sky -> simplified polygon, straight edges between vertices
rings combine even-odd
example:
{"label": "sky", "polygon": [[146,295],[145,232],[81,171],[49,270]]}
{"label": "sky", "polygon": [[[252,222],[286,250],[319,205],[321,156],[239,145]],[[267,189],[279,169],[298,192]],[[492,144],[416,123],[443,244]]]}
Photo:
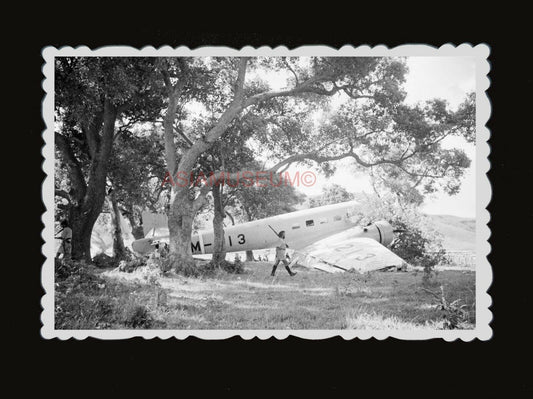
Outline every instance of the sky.
{"label": "sky", "polygon": [[[406,102],[413,104],[435,98],[441,98],[448,101],[453,110],[464,100],[466,94],[471,91],[475,91],[475,66],[474,59],[469,57],[407,57],[407,64],[409,71],[404,87],[407,93]],[[422,206],[422,211],[429,214],[443,214],[475,218],[475,194],[476,184],[475,173],[476,157],[474,145],[466,143],[463,139],[453,137],[443,140],[443,146],[450,148],[462,148],[473,162],[463,177],[460,193],[450,196],[442,192],[438,192],[428,197]],[[323,186],[332,183],[339,184],[351,192],[372,192],[368,176],[362,174],[354,175],[350,162],[337,163],[337,171],[331,178],[327,179],[323,176],[317,175],[316,185],[309,187],[299,187],[300,191],[307,195],[320,194]],[[301,169],[301,167],[294,166],[289,169],[290,173]]]}
{"label": "sky", "polygon": [[[452,108],[456,108],[461,103],[468,92],[475,91],[475,60],[470,57],[412,57],[408,59],[409,73],[405,87],[408,94],[406,101],[414,103],[436,97],[446,99]],[[451,137],[444,144],[449,147],[458,147],[463,149],[472,161],[471,165],[463,177],[460,193],[450,196],[442,192],[438,193],[427,200],[424,204],[422,210],[430,214],[448,214],[458,216],[475,218],[476,199],[475,201],[476,180],[475,176],[476,158],[475,145],[466,143],[463,139]]]}

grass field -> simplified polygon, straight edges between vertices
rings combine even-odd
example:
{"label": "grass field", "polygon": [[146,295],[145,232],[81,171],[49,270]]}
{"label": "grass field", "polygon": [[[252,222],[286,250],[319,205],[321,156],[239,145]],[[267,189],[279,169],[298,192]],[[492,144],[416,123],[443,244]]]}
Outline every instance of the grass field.
{"label": "grass field", "polygon": [[268,329],[347,329],[402,330],[418,328],[427,329],[439,329],[443,327],[443,316],[446,312],[439,308],[438,298],[427,291],[440,293],[441,284],[448,303],[459,299],[465,310],[459,329],[472,329],[475,325],[475,271],[440,271],[429,283],[423,284],[423,273],[418,271],[398,272],[378,272],[362,275],[355,273],[330,274],[315,270],[296,268],[297,276],[291,278],[282,267],[275,278],[269,277],[271,264],[262,262],[246,262],[244,274],[228,274],[222,271],[210,278],[188,278],[176,275],[146,278],[142,271],[130,273],[115,271],[98,272],[97,282],[91,289],[76,285],[71,286],[67,297],[61,287],[56,292],[56,302],[61,305],[55,328],[80,329],[154,328],[161,329],[235,329],[241,330]]}

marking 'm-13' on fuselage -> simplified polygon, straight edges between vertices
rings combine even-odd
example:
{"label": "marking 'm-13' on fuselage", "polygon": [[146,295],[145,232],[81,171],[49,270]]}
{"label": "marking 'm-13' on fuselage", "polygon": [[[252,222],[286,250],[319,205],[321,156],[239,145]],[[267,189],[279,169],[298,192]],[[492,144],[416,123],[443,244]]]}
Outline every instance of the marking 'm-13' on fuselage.
{"label": "marking 'm-13' on fuselage", "polygon": [[[279,243],[279,239],[273,230],[277,232],[284,230],[286,235],[285,240],[291,249],[301,249],[317,241],[348,229],[356,227],[362,216],[358,202],[350,201],[337,204],[329,205],[292,212],[263,219],[230,226],[224,228],[225,248],[227,252],[231,252],[266,249],[274,247]],[[393,236],[393,230],[389,223],[382,220],[365,227],[360,227],[360,236],[371,238],[386,246],[392,242]],[[213,230],[203,230],[194,233],[191,238],[191,247],[193,255],[200,254],[209,254],[213,253],[214,235]],[[168,241],[168,235],[159,235],[134,241],[132,246],[135,251],[142,254],[150,252],[153,248],[153,241]]]}

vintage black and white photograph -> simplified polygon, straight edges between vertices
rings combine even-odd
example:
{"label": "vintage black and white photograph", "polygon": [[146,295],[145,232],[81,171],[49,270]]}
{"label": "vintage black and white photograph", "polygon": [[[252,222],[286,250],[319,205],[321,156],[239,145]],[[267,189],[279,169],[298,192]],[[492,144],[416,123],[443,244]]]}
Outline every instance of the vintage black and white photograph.
{"label": "vintage black and white photograph", "polygon": [[315,46],[237,49],[221,47],[184,48],[82,47],[45,48],[43,52],[43,117],[46,123],[43,169],[47,174],[42,193],[46,207],[43,251],[47,258],[41,275],[44,289],[41,335],[46,338],[200,337],[210,339],[296,336],[311,339],[334,337],[488,340],[491,336],[488,288],[493,275],[486,257],[490,251],[487,207],[491,194],[487,173],[490,104],[487,95],[490,51],[487,45],[445,45],[439,48],[423,45],[341,47]]}

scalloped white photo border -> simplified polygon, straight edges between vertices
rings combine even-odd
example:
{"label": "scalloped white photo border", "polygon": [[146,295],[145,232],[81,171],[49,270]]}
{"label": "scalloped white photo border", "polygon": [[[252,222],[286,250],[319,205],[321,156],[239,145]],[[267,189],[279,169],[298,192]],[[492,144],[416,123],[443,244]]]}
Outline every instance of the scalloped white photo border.
{"label": "scalloped white photo border", "polygon": [[[203,339],[224,339],[238,335],[246,340],[254,338],[265,339],[272,337],[284,339],[291,335],[306,339],[323,339],[338,336],[348,339],[368,339],[372,337],[381,340],[391,337],[406,340],[421,340],[440,338],[450,342],[459,339],[464,341],[489,340],[492,336],[492,313],[489,309],[493,300],[487,292],[492,282],[492,270],[486,256],[490,253],[490,230],[487,225],[491,217],[486,208],[490,201],[492,192],[490,183],[486,174],[490,168],[488,157],[491,149],[487,143],[490,133],[486,125],[491,113],[491,105],[486,92],[490,84],[488,76],[490,65],[488,59],[491,50],[487,44],[472,45],[464,42],[458,46],[446,44],[439,48],[422,44],[410,44],[389,48],[383,45],[372,47],[365,45],[356,47],[346,45],[338,49],[326,46],[302,46],[292,49],[282,46],[271,48],[266,46],[257,48],[246,46],[239,50],[227,47],[209,46],[192,49],[182,46],[175,48],[164,46],[157,48],[150,46],[139,49],[126,46],[109,46],[92,49],[86,46],[72,47],[45,47],[42,51],[44,62],[42,69],[44,76],[42,86],[46,94],[42,103],[42,114],[46,127],[43,133],[45,144],[42,151],[44,157],[43,168],[46,176],[42,186],[42,195],[46,210],[42,216],[44,227],[42,234],[44,241],[42,251],[46,258],[40,274],[45,293],[41,300],[43,310],[41,314],[41,336],[46,339],[58,338],[62,340],[73,338],[80,340],[89,337],[101,339],[123,339],[135,337],[168,339],[172,337],[183,339],[193,336]],[[466,56],[475,58],[476,90],[476,266],[475,272],[476,288],[476,324],[473,330],[259,330],[56,330],[54,323],[54,178],[54,58],[62,56],[257,56],[401,56],[456,57]]]}

